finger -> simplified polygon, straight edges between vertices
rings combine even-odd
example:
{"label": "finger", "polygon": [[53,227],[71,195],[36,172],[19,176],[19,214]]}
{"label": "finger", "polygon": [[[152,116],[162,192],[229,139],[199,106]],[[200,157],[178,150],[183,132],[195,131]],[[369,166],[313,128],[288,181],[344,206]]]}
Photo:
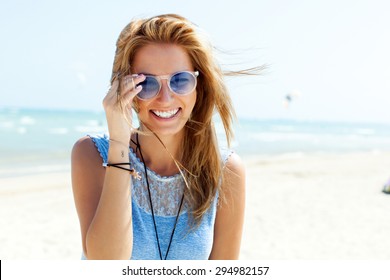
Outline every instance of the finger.
{"label": "finger", "polygon": [[135,74],[133,75],[129,75],[125,76],[122,80],[121,87],[121,93],[126,94],[127,92],[135,89],[137,85],[143,81],[144,81],[145,77],[144,75],[139,75]]}
{"label": "finger", "polygon": [[139,85],[134,88],[134,89],[127,92],[121,96],[122,102],[127,105],[129,105],[137,94],[142,90],[142,85]]}
{"label": "finger", "polygon": [[121,94],[121,98],[125,99],[124,102],[129,102],[142,90],[142,86],[138,84],[144,81],[146,77],[143,75],[129,75],[125,77],[124,76],[123,86]]}
{"label": "finger", "polygon": [[135,85],[137,85],[142,82],[146,79],[145,75],[141,74],[133,74],[132,77],[135,83]]}

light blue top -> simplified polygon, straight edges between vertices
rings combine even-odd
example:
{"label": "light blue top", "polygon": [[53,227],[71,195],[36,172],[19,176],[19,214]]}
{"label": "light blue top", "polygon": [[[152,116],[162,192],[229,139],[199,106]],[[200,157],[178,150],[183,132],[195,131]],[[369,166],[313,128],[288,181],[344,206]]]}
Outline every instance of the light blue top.
{"label": "light blue top", "polygon": [[[142,178],[141,180],[136,180],[132,178],[132,194],[133,242],[132,259],[139,260],[159,260],[160,258],[150,207],[149,199],[143,164],[131,148],[130,150],[130,161],[133,166],[140,174]],[[217,207],[218,196],[216,196],[209,209],[203,218],[199,226],[190,230],[188,212],[189,206],[184,201],[178,220],[176,228],[168,255],[167,260],[207,260],[211,252],[213,241],[214,226]],[[156,223],[162,255],[165,256],[181,199],[182,194],[185,186],[184,181],[180,174],[166,177],[158,175],[148,168],[148,175]],[[108,135],[98,135],[96,136],[90,136],[98,150],[104,162],[107,163],[109,142]],[[222,164],[225,164],[232,151],[226,150],[221,150],[221,156],[223,161]],[[85,259],[84,254],[81,259]]]}

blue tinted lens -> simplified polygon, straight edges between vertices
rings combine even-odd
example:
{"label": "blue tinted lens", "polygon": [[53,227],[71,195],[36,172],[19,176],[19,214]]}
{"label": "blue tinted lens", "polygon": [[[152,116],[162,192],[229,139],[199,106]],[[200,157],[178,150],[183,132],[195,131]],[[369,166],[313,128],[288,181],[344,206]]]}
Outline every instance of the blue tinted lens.
{"label": "blue tinted lens", "polygon": [[194,90],[194,89],[196,85],[196,79],[191,73],[187,72],[179,72],[172,76],[170,80],[170,86],[171,90],[178,94],[187,94]]}
{"label": "blue tinted lens", "polygon": [[160,89],[160,85],[158,81],[155,77],[147,76],[146,76],[145,80],[137,85],[142,85],[142,89],[141,91],[137,96],[142,99],[149,99],[157,95]]}

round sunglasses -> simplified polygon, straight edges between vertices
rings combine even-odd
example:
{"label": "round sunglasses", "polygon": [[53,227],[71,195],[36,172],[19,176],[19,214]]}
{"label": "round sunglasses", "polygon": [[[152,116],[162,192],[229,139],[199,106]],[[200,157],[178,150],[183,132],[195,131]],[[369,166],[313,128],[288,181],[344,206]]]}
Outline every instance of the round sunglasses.
{"label": "round sunglasses", "polygon": [[137,95],[138,98],[143,100],[150,99],[158,95],[161,89],[162,85],[161,80],[167,80],[167,84],[170,90],[174,93],[178,95],[186,95],[192,92],[195,88],[197,84],[198,71],[193,72],[187,71],[181,71],[175,73],[171,75],[163,75],[159,76],[149,75],[145,75],[145,80],[137,85],[141,85],[142,89]]}

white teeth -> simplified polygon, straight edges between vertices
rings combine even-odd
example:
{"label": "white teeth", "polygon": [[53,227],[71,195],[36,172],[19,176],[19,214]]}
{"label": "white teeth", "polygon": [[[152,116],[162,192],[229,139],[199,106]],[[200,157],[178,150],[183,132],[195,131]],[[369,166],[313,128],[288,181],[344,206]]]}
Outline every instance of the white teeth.
{"label": "white teeth", "polygon": [[176,109],[175,109],[167,111],[161,111],[153,110],[153,113],[162,118],[170,118],[174,116],[179,110],[179,108],[178,108]]}

